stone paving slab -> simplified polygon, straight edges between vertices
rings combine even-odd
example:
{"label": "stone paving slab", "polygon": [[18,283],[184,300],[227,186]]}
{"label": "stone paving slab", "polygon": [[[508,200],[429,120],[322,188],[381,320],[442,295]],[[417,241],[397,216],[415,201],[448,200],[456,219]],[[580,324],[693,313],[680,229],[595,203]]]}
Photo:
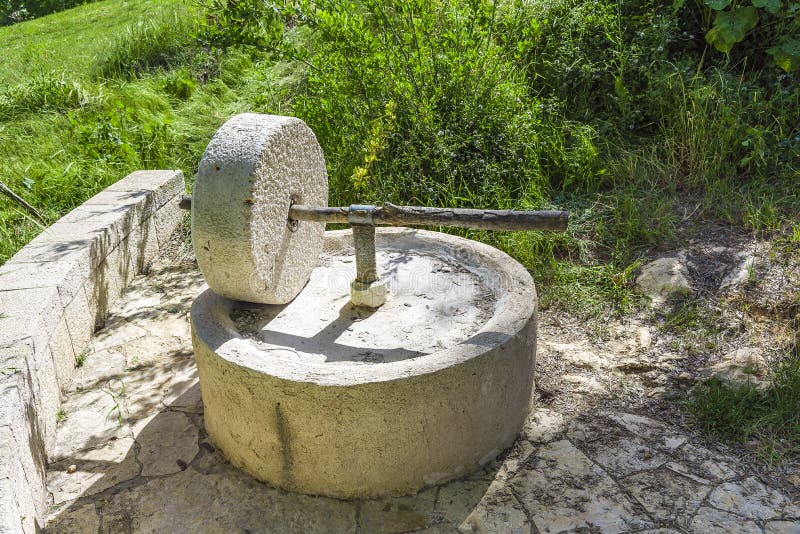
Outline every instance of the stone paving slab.
{"label": "stone paving slab", "polygon": [[520,438],[508,452],[483,470],[460,480],[410,496],[361,501],[346,501],[288,493],[259,482],[232,467],[211,444],[203,428],[203,410],[188,330],[188,311],[193,297],[205,288],[194,262],[185,260],[157,265],[149,275],[136,278],[114,309],[106,327],[94,336],[91,352],[75,376],[64,403],[65,417],[58,428],[56,461],[48,467],[48,486],[52,504],[47,531],[55,533],[184,532],[312,532],[355,533],[390,532],[506,532],[510,533],[607,532],[800,533],[800,505],[780,489],[758,478],[735,458],[708,449],[680,430],[652,418],[624,411],[587,411],[575,414],[542,407],[533,410]]}

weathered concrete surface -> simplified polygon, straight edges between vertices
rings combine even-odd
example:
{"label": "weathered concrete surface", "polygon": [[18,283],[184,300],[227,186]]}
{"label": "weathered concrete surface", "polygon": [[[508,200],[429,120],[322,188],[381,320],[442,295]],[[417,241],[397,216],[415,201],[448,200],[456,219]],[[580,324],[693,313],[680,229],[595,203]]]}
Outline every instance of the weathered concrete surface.
{"label": "weathered concrete surface", "polygon": [[[256,330],[257,339],[243,339],[244,332],[231,325],[240,305],[207,291],[192,306],[193,341],[205,408],[205,424],[212,441],[232,462],[262,480],[291,491],[347,498],[409,493],[477,470],[513,443],[529,409],[535,358],[536,292],[528,271],[504,253],[480,243],[440,233],[399,228],[377,230],[376,241],[382,277],[394,288],[391,301],[370,314],[356,317],[345,285],[337,291],[334,282],[345,275],[353,244],[351,230],[328,232],[320,265],[305,290],[287,307],[268,306],[258,310],[266,315]],[[328,317],[317,317],[320,309],[332,309]]]}
{"label": "weathered concrete surface", "polygon": [[[139,277],[115,308],[106,328],[94,337],[96,349],[77,372],[66,404],[82,407],[97,391],[115,393],[123,418],[109,417],[122,436],[90,438],[98,424],[68,412],[58,432],[69,439],[84,435],[77,450],[47,469],[52,493],[68,499],[52,507],[47,532],[69,533],[168,532],[310,532],[545,533],[569,527],[578,532],[628,530],[652,533],[787,533],[800,531],[798,501],[773,478],[754,473],[752,465],[657,418],[620,408],[597,410],[594,394],[565,390],[548,401],[545,395],[526,421],[522,435],[508,451],[473,475],[410,496],[350,501],[288,493],[259,482],[230,465],[210,441],[204,429],[200,389],[187,333],[190,301],[205,288],[195,265],[187,261],[156,266],[149,277]],[[588,344],[550,315],[540,339],[547,359],[537,364],[548,388],[551,372],[563,373],[558,363],[570,344],[600,355],[608,364],[597,368],[569,367],[571,373],[590,372],[613,391],[626,388],[610,378],[631,367],[631,358],[646,357],[639,324],[630,324],[599,347]],[[144,443],[165,443],[163,467],[173,473],[148,477],[136,473]],[[660,358],[648,355],[654,367],[673,361],[667,352]],[[154,422],[165,415],[181,422],[176,426]],[[0,487],[10,479],[0,477]]]}
{"label": "weathered concrete surface", "polygon": [[210,287],[218,294],[233,299],[255,302],[278,304],[289,302],[304,286],[321,250],[325,223],[301,222],[293,232],[286,227],[291,203],[326,206],[328,193],[327,173],[323,154],[314,134],[301,119],[290,117],[245,113],[230,118],[215,134],[202,157],[194,187],[192,206],[192,236],[199,266]]}

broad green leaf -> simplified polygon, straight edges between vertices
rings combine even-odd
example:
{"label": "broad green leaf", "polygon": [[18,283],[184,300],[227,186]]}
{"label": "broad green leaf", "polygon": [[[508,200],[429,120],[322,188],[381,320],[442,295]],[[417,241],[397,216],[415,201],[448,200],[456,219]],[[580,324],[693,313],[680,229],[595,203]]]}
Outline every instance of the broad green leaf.
{"label": "broad green leaf", "polygon": [[715,11],[720,11],[726,8],[731,2],[731,0],[704,0],[704,4]]}
{"label": "broad green leaf", "polygon": [[781,0],[751,0],[754,7],[761,8],[765,8],[769,13],[774,14],[778,13],[780,10],[782,5]]}
{"label": "broad green leaf", "polygon": [[759,20],[757,8],[752,6],[734,8],[729,11],[721,11],[717,13],[713,26],[707,33],[705,37],[707,42],[714,46],[718,51],[726,53],[730,51],[735,44],[742,41],[745,37],[747,33],[755,27]]}
{"label": "broad green leaf", "polygon": [[677,13],[684,5],[685,4],[685,0],[673,0],[673,13]]}
{"label": "broad green leaf", "polygon": [[800,69],[800,40],[788,37],[784,37],[781,42],[777,45],[766,50],[773,58],[778,66],[786,72],[792,72]]}

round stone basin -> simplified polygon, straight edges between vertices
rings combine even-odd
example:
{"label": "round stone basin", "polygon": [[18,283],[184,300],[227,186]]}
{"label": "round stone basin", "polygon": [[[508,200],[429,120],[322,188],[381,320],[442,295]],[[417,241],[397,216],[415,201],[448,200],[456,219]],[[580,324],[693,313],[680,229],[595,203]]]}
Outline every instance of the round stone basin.
{"label": "round stone basin", "polygon": [[191,314],[193,340],[209,437],[231,462],[257,478],[288,490],[346,498],[408,493],[464,475],[490,461],[513,442],[529,408],[535,358],[536,320],[536,293],[530,274],[511,257],[487,245],[442,233],[401,228],[379,229],[375,235],[379,274],[390,286],[390,299],[377,310],[352,307],[349,286],[355,271],[351,230],[326,232],[324,251],[305,288],[289,305],[258,305],[229,300],[206,291],[194,303]]}

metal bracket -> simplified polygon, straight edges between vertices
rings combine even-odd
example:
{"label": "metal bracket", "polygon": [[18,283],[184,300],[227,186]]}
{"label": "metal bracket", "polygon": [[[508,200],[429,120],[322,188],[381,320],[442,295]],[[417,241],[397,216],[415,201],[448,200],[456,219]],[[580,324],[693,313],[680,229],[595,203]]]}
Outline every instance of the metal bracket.
{"label": "metal bracket", "polygon": [[364,205],[354,204],[349,206],[348,211],[348,221],[351,226],[361,225],[362,226],[375,226],[373,219],[373,214],[377,207],[373,205]]}

